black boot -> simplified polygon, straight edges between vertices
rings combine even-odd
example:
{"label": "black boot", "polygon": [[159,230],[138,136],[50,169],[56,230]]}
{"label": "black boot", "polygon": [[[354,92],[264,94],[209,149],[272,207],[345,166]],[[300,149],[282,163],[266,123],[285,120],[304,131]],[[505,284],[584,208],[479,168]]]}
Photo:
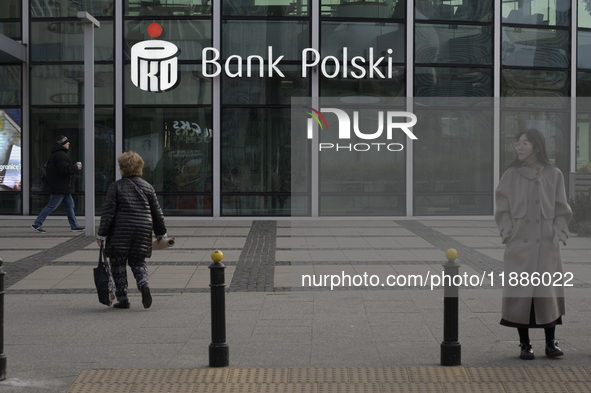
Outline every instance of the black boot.
{"label": "black boot", "polygon": [[112,306],[115,308],[124,309],[128,309],[130,308],[130,304],[128,300],[122,300]]}
{"label": "black boot", "polygon": [[553,358],[559,357],[564,355],[563,351],[558,346],[558,341],[554,340],[551,340],[546,343],[545,353],[548,357]]}
{"label": "black boot", "polygon": [[144,307],[146,309],[150,307],[152,303],[152,299],[148,285],[144,285],[141,289],[142,297],[142,303]]}
{"label": "black boot", "polygon": [[534,359],[535,357],[531,343],[532,342],[527,342],[529,343],[522,343],[520,344],[521,350],[520,355],[520,359],[529,360]]}

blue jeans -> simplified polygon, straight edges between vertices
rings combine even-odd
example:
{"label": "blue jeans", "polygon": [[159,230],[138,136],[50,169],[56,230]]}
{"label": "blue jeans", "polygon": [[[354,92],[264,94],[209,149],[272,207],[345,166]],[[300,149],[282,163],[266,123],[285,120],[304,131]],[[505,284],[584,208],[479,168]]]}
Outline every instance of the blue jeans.
{"label": "blue jeans", "polygon": [[77,228],[79,226],[76,219],[74,211],[75,204],[73,199],[70,194],[51,194],[49,202],[46,206],[41,212],[35,221],[33,225],[41,226],[49,214],[58,208],[61,202],[64,205],[68,219],[71,229]]}

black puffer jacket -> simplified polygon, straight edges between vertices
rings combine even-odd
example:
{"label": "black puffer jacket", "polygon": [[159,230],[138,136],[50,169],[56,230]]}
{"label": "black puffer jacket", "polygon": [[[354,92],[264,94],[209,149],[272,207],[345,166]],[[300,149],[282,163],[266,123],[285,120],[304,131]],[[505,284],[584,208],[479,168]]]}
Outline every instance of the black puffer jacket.
{"label": "black puffer jacket", "polygon": [[62,145],[58,143],[55,143],[52,149],[52,154],[47,165],[47,175],[49,190],[51,194],[71,194],[74,190],[74,174],[77,170],[76,164],[71,164],[68,156],[67,155],[68,150]]}
{"label": "black puffer jacket", "polygon": [[[102,210],[100,225],[98,233],[99,237],[107,237],[104,253],[107,257],[120,256],[128,256],[132,255],[138,258],[149,258],[152,253],[152,229],[157,236],[162,236],[166,234],[166,229],[163,213],[159,205],[154,188],[146,181],[138,177],[121,178],[110,185]],[[134,183],[143,195],[135,189]]]}

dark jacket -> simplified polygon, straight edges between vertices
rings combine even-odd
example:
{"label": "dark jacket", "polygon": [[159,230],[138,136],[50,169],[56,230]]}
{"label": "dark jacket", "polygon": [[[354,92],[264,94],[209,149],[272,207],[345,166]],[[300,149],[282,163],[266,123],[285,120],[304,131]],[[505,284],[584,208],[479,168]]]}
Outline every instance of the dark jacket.
{"label": "dark jacket", "polygon": [[[107,238],[104,253],[107,257],[120,256],[133,256],[137,258],[150,258],[152,251],[152,229],[158,237],[166,234],[166,229],[163,213],[159,205],[154,188],[146,181],[138,177],[131,177],[121,179],[111,184],[107,192],[107,196],[103,205],[98,236]],[[134,184],[140,189],[135,189]]]}
{"label": "dark jacket", "polygon": [[71,194],[74,190],[74,174],[77,170],[76,164],[71,164],[67,154],[68,150],[59,143],[55,143],[52,149],[52,154],[47,165],[47,177],[49,190],[51,194]]}

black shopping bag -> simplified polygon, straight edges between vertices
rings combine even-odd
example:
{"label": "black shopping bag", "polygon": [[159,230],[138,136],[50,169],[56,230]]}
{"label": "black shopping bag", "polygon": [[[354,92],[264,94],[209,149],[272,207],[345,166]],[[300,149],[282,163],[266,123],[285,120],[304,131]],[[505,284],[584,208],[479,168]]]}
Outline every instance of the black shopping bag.
{"label": "black shopping bag", "polygon": [[115,287],[113,278],[110,269],[109,264],[103,260],[103,248],[101,245],[100,251],[98,265],[97,267],[93,269],[94,273],[94,279],[100,304],[101,303],[110,306],[115,298]]}

